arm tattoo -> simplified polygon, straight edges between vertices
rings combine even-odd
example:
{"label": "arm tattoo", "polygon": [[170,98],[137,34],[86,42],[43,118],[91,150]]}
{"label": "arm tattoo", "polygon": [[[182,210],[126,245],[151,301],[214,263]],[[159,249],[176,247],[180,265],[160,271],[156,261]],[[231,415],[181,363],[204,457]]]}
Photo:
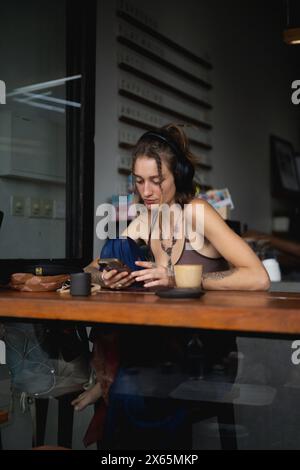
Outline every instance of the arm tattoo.
{"label": "arm tattoo", "polygon": [[104,286],[104,283],[102,279],[102,272],[97,269],[98,268],[90,267],[86,267],[85,269],[84,267],[84,272],[92,273],[91,274],[91,282],[97,284],[101,285],[99,286]]}
{"label": "arm tattoo", "polygon": [[236,270],[235,268],[226,271],[214,272],[207,273],[203,275],[203,279],[206,280],[220,280],[224,279],[224,278],[232,275]]}

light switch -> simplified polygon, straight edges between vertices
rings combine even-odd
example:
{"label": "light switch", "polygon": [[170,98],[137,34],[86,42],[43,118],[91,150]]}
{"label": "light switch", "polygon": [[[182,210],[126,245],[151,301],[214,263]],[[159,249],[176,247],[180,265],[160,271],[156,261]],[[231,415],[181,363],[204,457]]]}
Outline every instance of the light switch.
{"label": "light switch", "polygon": [[14,216],[24,216],[25,212],[25,199],[22,197],[16,196],[12,196],[11,199],[11,215]]}
{"label": "light switch", "polygon": [[45,199],[46,200],[41,200],[41,217],[48,218],[53,218],[53,200]]}
{"label": "light switch", "polygon": [[30,211],[29,216],[38,218],[41,217],[41,203],[40,199],[36,198],[31,198],[29,208],[30,206]]}

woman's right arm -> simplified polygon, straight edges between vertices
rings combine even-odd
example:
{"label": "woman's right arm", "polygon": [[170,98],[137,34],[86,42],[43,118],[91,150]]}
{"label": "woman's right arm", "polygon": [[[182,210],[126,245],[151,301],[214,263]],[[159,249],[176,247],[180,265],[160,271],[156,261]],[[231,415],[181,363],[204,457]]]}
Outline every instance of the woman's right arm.
{"label": "woman's right arm", "polygon": [[99,271],[99,266],[98,264],[99,258],[94,259],[89,265],[84,268],[84,272],[92,274],[91,275],[91,282],[97,284],[101,285],[99,286],[103,286],[105,285],[102,279],[102,273],[103,272]]}
{"label": "woman's right arm", "polygon": [[88,266],[84,268],[84,272],[91,273],[91,279],[92,283],[98,284],[102,287],[114,289],[118,289],[130,286],[134,281],[127,272],[120,272],[119,274],[117,270],[105,271],[99,271],[99,266],[98,264],[99,258],[94,259]]}
{"label": "woman's right arm", "polygon": [[[130,286],[135,280],[130,277],[126,272],[119,273],[115,270],[107,271],[99,271],[99,259],[101,258],[97,258],[84,268],[85,272],[91,273],[92,283],[98,284],[102,287],[105,287],[115,289],[120,289],[122,284],[122,288]],[[145,233],[145,225],[143,221],[140,216],[131,222],[127,228],[122,232],[122,237],[129,237],[134,240],[137,240],[138,238],[142,238]]]}

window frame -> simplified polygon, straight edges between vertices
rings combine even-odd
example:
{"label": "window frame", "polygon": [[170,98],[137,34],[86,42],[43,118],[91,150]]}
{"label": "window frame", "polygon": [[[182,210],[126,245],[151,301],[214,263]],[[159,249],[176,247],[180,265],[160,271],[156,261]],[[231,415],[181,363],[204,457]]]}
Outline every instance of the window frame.
{"label": "window frame", "polygon": [[67,76],[82,74],[82,80],[66,81],[66,99],[79,99],[82,105],[80,113],[72,108],[67,106],[66,113],[66,214],[65,258],[61,259],[0,259],[0,280],[2,284],[7,282],[11,274],[15,272],[26,272],[30,266],[41,265],[47,265],[55,273],[55,266],[73,267],[82,268],[90,262],[93,256],[94,218],[94,166],[95,100],[96,43],[97,0],[89,0],[88,6],[81,0],[66,0],[66,68]]}

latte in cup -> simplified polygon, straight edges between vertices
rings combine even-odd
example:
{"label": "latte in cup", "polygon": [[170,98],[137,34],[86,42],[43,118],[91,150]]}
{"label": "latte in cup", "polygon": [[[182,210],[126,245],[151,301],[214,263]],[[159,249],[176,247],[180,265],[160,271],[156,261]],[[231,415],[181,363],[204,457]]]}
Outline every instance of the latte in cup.
{"label": "latte in cup", "polygon": [[175,265],[174,268],[175,278],[177,288],[200,288],[202,279],[203,266],[199,264],[200,265]]}

